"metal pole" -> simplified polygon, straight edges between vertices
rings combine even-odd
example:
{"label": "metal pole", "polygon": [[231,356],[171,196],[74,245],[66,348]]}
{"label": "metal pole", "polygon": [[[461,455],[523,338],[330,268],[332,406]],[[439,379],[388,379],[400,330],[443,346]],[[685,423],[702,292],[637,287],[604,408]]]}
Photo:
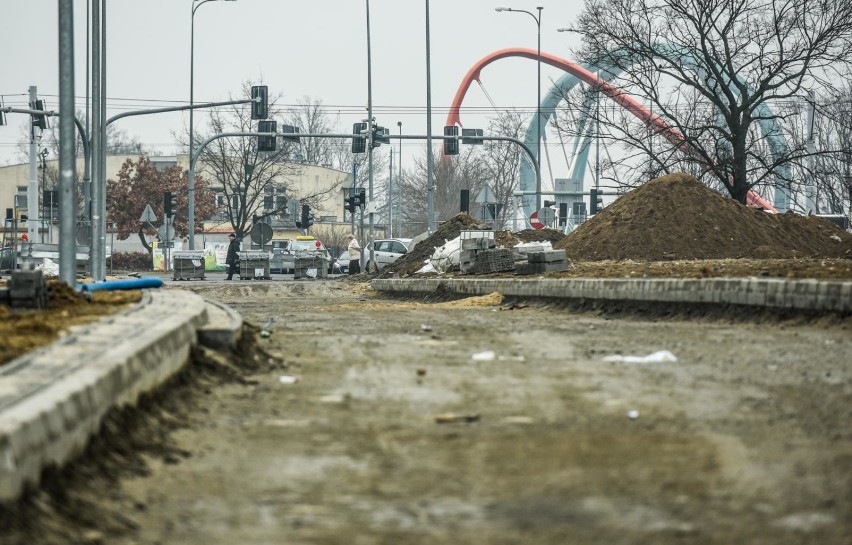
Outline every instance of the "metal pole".
{"label": "metal pole", "polygon": [[[397,182],[397,193],[400,194],[402,186],[402,141],[400,138],[400,142],[398,158],[399,167],[398,168],[399,172]],[[401,235],[401,208],[398,208],[400,217],[398,220],[398,226],[397,233]],[[398,124],[400,136],[402,135],[402,122],[398,120]],[[393,228],[392,230],[391,236],[393,236]],[[399,205],[399,201],[395,204]]]}
{"label": "metal pole", "polygon": [[[353,160],[352,169],[352,180],[350,190],[350,197],[354,197],[357,193],[357,186],[356,182],[357,170],[357,162]],[[355,213],[353,209],[350,213],[351,233],[356,235],[355,222]]]}
{"label": "metal pole", "polygon": [[76,143],[74,119],[74,45],[73,0],[59,0],[59,61],[60,104],[59,135],[60,144],[59,161],[60,238],[59,245],[59,276],[61,281],[72,288],[75,284],[76,274],[75,214],[76,205],[75,182],[75,153]]}
{"label": "metal pole", "polygon": [[[194,200],[195,194],[194,179],[190,178],[188,172],[188,211],[187,215],[189,235],[189,250],[194,250],[194,235],[195,231],[194,220]],[[200,4],[196,4],[193,0],[191,12],[191,33],[190,64],[190,106],[194,106],[194,15],[197,8]],[[194,141],[194,109],[190,107],[189,114],[189,137],[188,148],[190,157],[192,156]]]}
{"label": "metal pole", "polygon": [[[541,158],[542,154],[541,145],[542,138],[541,117],[541,19],[543,7],[538,5],[538,17],[536,20],[538,30],[537,43],[537,112],[537,116],[536,120],[537,130],[537,158],[538,170],[541,171]],[[537,181],[536,198],[537,201],[536,210],[541,210],[542,189],[541,184],[541,179],[540,175]]]}
{"label": "metal pole", "polygon": [[[27,231],[29,242],[36,242],[36,238],[38,233],[38,222],[39,218],[38,203],[38,191],[37,168],[38,154],[36,136],[36,126],[31,123],[30,128],[29,157],[29,177],[27,193],[27,212],[28,216],[27,225]],[[37,91],[37,86],[29,86],[29,101],[32,108],[36,109]]]}
{"label": "metal pole", "polygon": [[[368,130],[367,141],[368,163],[368,202],[373,203],[373,162],[372,158],[373,148],[373,131],[374,123],[372,109],[371,59],[370,18],[369,0],[366,0],[367,49],[368,105]],[[373,213],[369,211],[369,240],[371,243],[374,239],[374,234]],[[374,249],[372,243],[370,246],[370,261],[374,263]],[[362,264],[363,266],[364,255],[362,251]],[[363,207],[362,209],[362,227],[363,225]],[[365,270],[364,266],[361,270]]]}
{"label": "metal pole", "polygon": [[100,176],[96,183],[100,186],[99,191],[100,197],[97,208],[98,219],[95,223],[97,236],[95,246],[98,252],[99,257],[93,280],[105,280],[106,276],[106,191],[106,158],[108,145],[105,120],[106,120],[107,86],[106,66],[107,46],[106,19],[106,0],[101,0],[101,69],[100,73],[101,83],[101,100],[99,106],[101,110],[101,125],[96,129],[101,132],[100,167]]}
{"label": "metal pole", "polygon": [[[190,156],[192,155],[194,143],[194,39],[194,17],[195,13],[200,6],[212,0],[193,0],[191,14],[191,37],[190,60],[190,98],[189,121],[189,143],[188,147]],[[195,179],[188,179],[188,211],[187,215],[189,236],[189,249],[194,251],[195,217]]]}
{"label": "metal pole", "polygon": [[91,145],[92,159],[92,173],[90,213],[89,242],[89,271],[93,279],[98,280],[97,272],[99,268],[98,264],[103,258],[97,243],[96,230],[96,224],[99,218],[99,203],[103,198],[100,185],[101,169],[100,159],[102,143],[102,134],[101,130],[102,122],[100,105],[101,101],[101,38],[100,5],[99,0],[92,0],[92,69],[91,76],[92,98]]}
{"label": "metal pole", "polygon": [[430,234],[434,230],[435,216],[434,196],[435,188],[433,181],[433,158],[432,139],[431,82],[430,25],[430,4],[429,0],[425,0],[426,18],[426,55],[427,107],[427,216],[427,230]]}

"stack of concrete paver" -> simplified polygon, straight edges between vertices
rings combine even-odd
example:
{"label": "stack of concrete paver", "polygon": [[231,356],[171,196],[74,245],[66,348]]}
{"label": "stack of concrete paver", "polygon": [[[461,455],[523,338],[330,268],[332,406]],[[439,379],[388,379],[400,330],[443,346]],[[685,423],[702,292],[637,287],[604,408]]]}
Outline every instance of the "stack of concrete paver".
{"label": "stack of concrete paver", "polygon": [[512,250],[504,248],[496,248],[496,243],[493,231],[474,231],[462,231],[460,245],[459,264],[461,272],[465,274],[485,274],[513,270],[514,263]]}
{"label": "stack of concrete paver", "polygon": [[47,284],[42,269],[14,271],[9,280],[6,288],[0,289],[0,303],[5,304],[13,308],[20,308],[43,309],[47,307],[49,299]]}
{"label": "stack of concrete paver", "polygon": [[550,250],[534,251],[526,253],[526,261],[517,261],[515,264],[515,272],[519,275],[525,275],[564,271],[571,266],[566,257],[565,250]]}

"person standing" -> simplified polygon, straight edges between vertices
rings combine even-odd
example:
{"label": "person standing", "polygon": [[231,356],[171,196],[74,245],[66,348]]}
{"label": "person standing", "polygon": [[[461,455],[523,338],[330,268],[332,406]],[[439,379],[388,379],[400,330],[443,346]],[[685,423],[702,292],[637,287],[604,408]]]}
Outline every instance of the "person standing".
{"label": "person standing", "polygon": [[226,280],[232,280],[234,272],[237,272],[238,260],[238,253],[240,250],[240,243],[237,241],[235,232],[229,235],[229,244],[226,257],[226,263],[228,270],[228,275]]}
{"label": "person standing", "polygon": [[348,242],[347,250],[349,253],[349,275],[360,273],[360,268],[361,248],[354,234],[350,234],[347,236]]}

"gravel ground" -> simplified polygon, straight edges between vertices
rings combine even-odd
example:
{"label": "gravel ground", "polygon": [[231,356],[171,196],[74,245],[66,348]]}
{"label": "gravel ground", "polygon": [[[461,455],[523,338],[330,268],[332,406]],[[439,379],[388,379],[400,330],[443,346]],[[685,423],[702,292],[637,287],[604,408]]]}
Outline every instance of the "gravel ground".
{"label": "gravel ground", "polygon": [[[85,458],[62,473],[48,475],[46,487],[0,515],[0,543],[223,544],[498,544],[521,543],[550,544],[852,544],[852,391],[848,359],[852,343],[849,320],[728,319],[586,312],[530,301],[505,301],[498,295],[454,301],[388,299],[353,281],[238,282],[207,281],[174,285],[229,304],[257,327],[274,316],[268,337],[252,326],[240,354],[196,353],[194,364],[172,388],[134,412],[115,416]],[[610,356],[643,356],[669,350],[678,361],[645,362],[607,361]]]}

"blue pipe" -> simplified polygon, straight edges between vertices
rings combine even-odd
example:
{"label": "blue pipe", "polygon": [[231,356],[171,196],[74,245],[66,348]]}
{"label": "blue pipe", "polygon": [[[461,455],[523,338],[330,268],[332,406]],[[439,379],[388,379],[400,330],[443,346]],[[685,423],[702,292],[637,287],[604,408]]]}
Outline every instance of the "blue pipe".
{"label": "blue pipe", "polygon": [[150,288],[160,288],[163,284],[163,280],[158,277],[146,277],[146,278],[119,280],[97,282],[85,284],[77,284],[78,290],[91,292],[101,290],[107,290],[111,291],[118,290],[126,290]]}

